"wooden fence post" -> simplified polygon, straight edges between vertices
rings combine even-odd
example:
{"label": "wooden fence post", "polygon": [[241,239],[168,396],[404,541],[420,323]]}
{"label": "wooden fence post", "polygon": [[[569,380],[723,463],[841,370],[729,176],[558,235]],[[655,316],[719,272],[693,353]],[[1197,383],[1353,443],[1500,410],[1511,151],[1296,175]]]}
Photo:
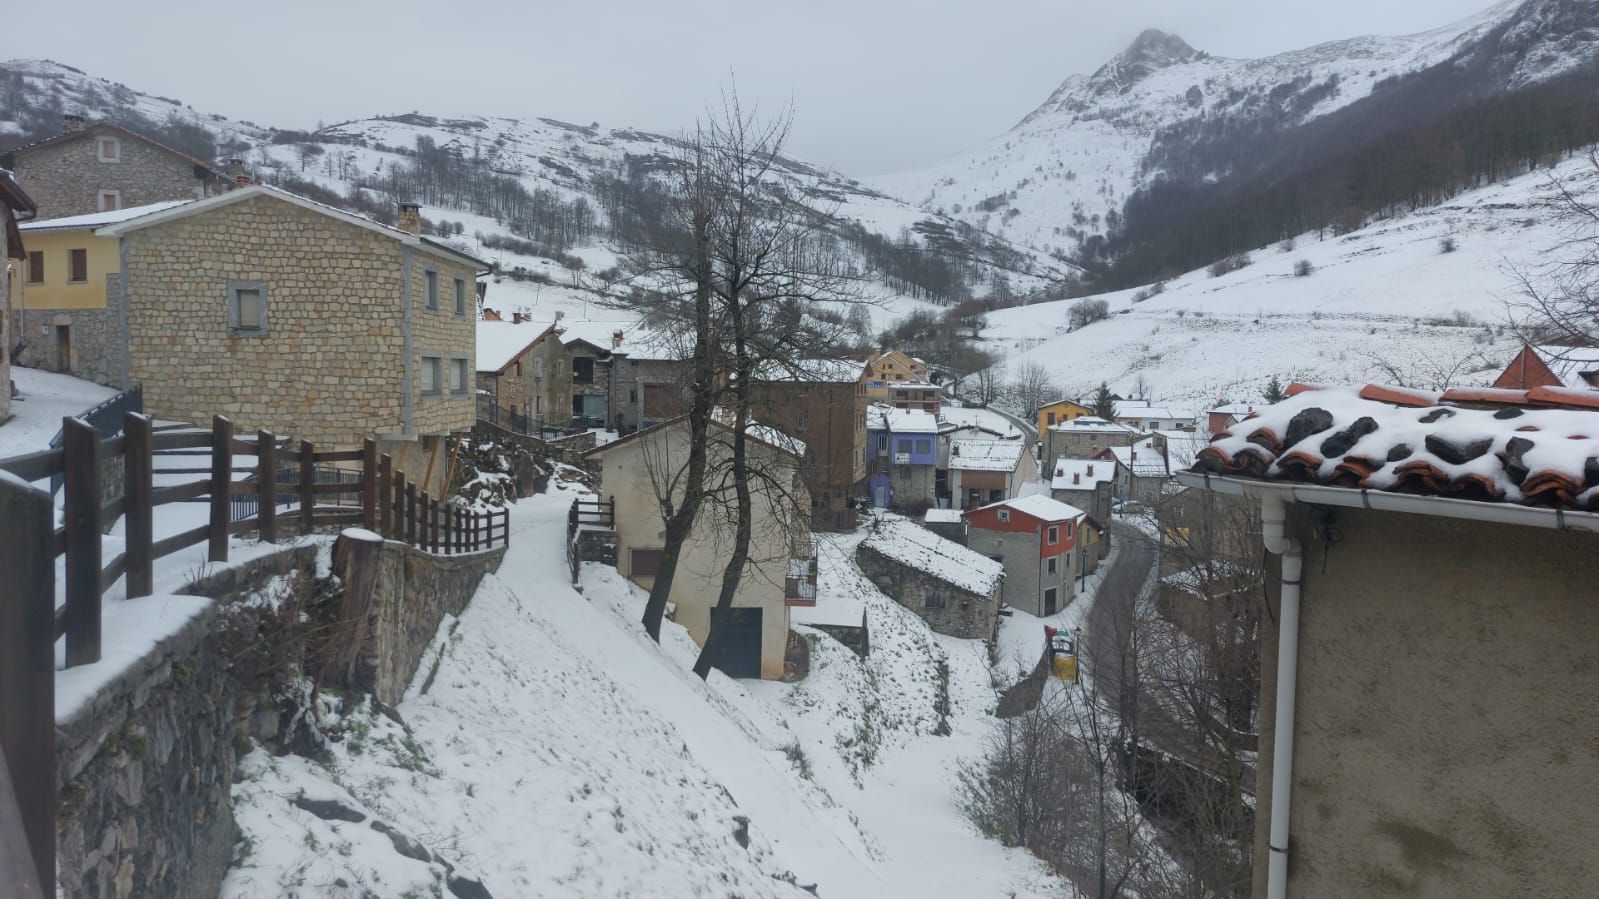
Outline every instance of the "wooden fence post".
{"label": "wooden fence post", "polygon": [[95,428],[80,420],[67,418],[63,426],[66,550],[65,582],[66,602],[66,666],[71,667],[98,661],[101,656],[100,579],[102,563],[100,523],[102,501],[100,495],[100,436]]}
{"label": "wooden fence post", "polygon": [[211,440],[212,448],[211,504],[210,510],[208,558],[211,562],[228,562],[228,557],[232,475],[232,455],[231,444],[233,429],[231,421],[221,416],[214,416]]}
{"label": "wooden fence post", "polygon": [[379,460],[377,489],[378,497],[378,532],[387,538],[392,536],[393,481],[392,474],[392,460],[389,454],[382,454]]}
{"label": "wooden fence post", "polygon": [[150,418],[138,413],[126,412],[124,416],[124,464],[126,532],[126,595],[130,598],[149,596],[153,591],[153,473],[152,424]]}
{"label": "wooden fence post", "polygon": [[0,764],[8,770],[27,846],[20,865],[0,864],[0,881],[12,883],[20,896],[55,895],[56,769],[54,696],[55,658],[54,514],[52,497],[41,489],[0,478],[0,572],[4,572],[6,600],[0,602],[0,757]]}
{"label": "wooden fence post", "polygon": [[308,441],[302,440],[300,444],[299,489],[299,496],[301,512],[301,534],[310,534],[313,530],[313,512],[315,504],[314,491],[315,474],[314,461],[314,446]]}
{"label": "wooden fence post", "polygon": [[377,531],[378,527],[377,511],[378,497],[377,485],[378,459],[377,444],[374,439],[366,438],[363,442],[362,477],[361,501],[362,505],[362,527],[368,530]]}
{"label": "wooden fence post", "polygon": [[405,541],[412,546],[416,546],[417,532],[417,523],[418,511],[417,506],[418,494],[415,482],[408,481],[405,485],[406,490],[405,497]]}
{"label": "wooden fence post", "polygon": [[431,537],[431,551],[436,554],[442,552],[442,544],[441,537],[442,523],[440,515],[440,501],[435,498],[432,502],[429,514]]}
{"label": "wooden fence post", "polygon": [[275,436],[268,430],[259,430],[257,436],[257,480],[259,537],[264,542],[276,542],[277,537],[275,508],[277,494],[276,473],[276,455]]}
{"label": "wooden fence post", "polygon": [[430,548],[430,529],[431,517],[429,513],[432,501],[427,490],[422,490],[419,495],[419,514],[417,547],[427,552]]}

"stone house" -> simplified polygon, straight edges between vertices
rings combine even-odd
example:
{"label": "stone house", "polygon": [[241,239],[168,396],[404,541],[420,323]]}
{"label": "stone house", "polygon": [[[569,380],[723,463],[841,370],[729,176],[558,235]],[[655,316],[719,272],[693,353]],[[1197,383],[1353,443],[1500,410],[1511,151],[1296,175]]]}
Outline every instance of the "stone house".
{"label": "stone house", "polygon": [[891,382],[888,386],[889,399],[888,404],[897,409],[924,411],[937,415],[941,407],[941,394],[938,385],[923,381],[919,382],[909,381],[907,382]]}
{"label": "stone house", "polygon": [[935,497],[935,473],[938,421],[931,412],[903,410],[875,403],[868,410],[868,435],[867,474],[873,507],[915,512],[933,504]]}
{"label": "stone house", "polygon": [[547,360],[538,357],[535,347],[559,346],[555,341],[540,345],[540,341],[553,330],[554,324],[526,321],[518,313],[510,323],[497,318],[476,321],[476,386],[479,402],[494,405],[501,411],[496,420],[507,421],[513,411],[530,422],[534,421],[535,397],[540,389]]}
{"label": "stone house", "polygon": [[1037,467],[1030,442],[1023,440],[967,440],[954,440],[950,445],[949,466],[949,482],[953,506],[967,510],[1020,495],[1021,486],[1037,479]]}
{"label": "stone house", "polygon": [[1092,415],[1093,409],[1079,402],[1068,399],[1061,399],[1041,405],[1036,411],[1037,433],[1043,436],[1051,428],[1058,424],[1070,421],[1082,416]]}
{"label": "stone house", "polygon": [[1076,597],[1075,578],[1087,574],[1078,542],[1087,516],[1082,510],[1040,494],[1005,500],[965,512],[967,526],[966,546],[1003,564],[1005,573],[1005,596],[1007,605],[1039,617],[1056,614]]}
{"label": "stone house", "polygon": [[572,413],[590,426],[606,427],[625,434],[676,418],[685,406],[690,377],[685,351],[668,335],[653,330],[636,321],[594,321],[566,319],[558,328],[571,376]]}
{"label": "stone house", "polygon": [[1171,430],[1194,429],[1194,415],[1188,412],[1168,407],[1156,406],[1145,400],[1117,400],[1116,405],[1116,412],[1114,420],[1146,433],[1164,429]]}
{"label": "stone house", "polygon": [[1072,458],[1077,459],[1095,458],[1103,450],[1109,447],[1128,446],[1142,438],[1142,433],[1136,428],[1126,424],[1088,415],[1081,415],[1042,431],[1044,443],[1044,459]]}
{"label": "stone house", "polygon": [[989,639],[995,634],[1005,574],[1002,564],[943,537],[902,516],[880,515],[872,522],[870,532],[857,548],[856,561],[863,574],[883,593],[924,619],[935,632],[967,639]]}
{"label": "stone house", "polygon": [[1370,386],[1300,390],[1214,441],[1180,480],[1191,489],[1233,495],[1260,509],[1262,551],[1269,552],[1262,640],[1254,895],[1451,897],[1587,895],[1599,879],[1599,780],[1593,776],[1599,729],[1593,674],[1599,670],[1599,604],[1592,560],[1599,557],[1599,521],[1588,460],[1599,456],[1599,403],[1587,389],[1539,387],[1530,390],[1458,388],[1440,393]]}
{"label": "stone house", "polygon": [[161,202],[206,198],[233,188],[236,179],[214,168],[209,161],[195,158],[123,127],[107,122],[88,124],[80,115],[65,115],[63,133],[0,155],[0,166],[12,168],[19,183],[34,197],[44,218],[75,216]]}
{"label": "stone house", "polygon": [[764,372],[750,384],[754,418],[806,443],[808,450],[804,471],[812,506],[812,529],[818,531],[853,531],[857,522],[855,498],[866,491],[866,371],[863,363],[845,360],[802,360]]}
{"label": "stone house", "polygon": [[1130,445],[1111,447],[1101,450],[1097,458],[1116,466],[1114,494],[1117,500],[1138,502],[1150,507],[1157,505],[1164,496],[1172,474],[1165,455],[1155,438],[1145,438]]}
{"label": "stone house", "polygon": [[1108,531],[1111,515],[1116,468],[1113,464],[1100,460],[1063,458],[1056,460],[1050,483],[1050,497],[1083,510],[1087,517],[1082,526],[1083,563],[1086,573],[1095,573],[1100,562],[1108,555],[1111,543]]}
{"label": "stone house", "polygon": [[[798,474],[804,446],[766,427],[751,427],[747,444],[753,463],[773,475],[760,480],[753,492],[751,554],[733,600],[728,633],[716,665],[732,677],[782,678],[788,641],[790,606],[815,604],[814,556],[807,529],[808,507],[803,480]],[[672,478],[686,466],[689,447],[687,420],[683,416],[592,449],[585,455],[599,463],[599,495],[615,502],[618,571],[646,590],[652,585],[660,563],[664,530],[654,484]],[[728,517],[706,507],[697,518],[679,559],[669,599],[676,608],[674,618],[702,646],[708,634],[733,534]],[[733,429],[713,423],[708,448],[712,468],[728,464]],[[786,476],[788,488],[777,489]]]}
{"label": "stone house", "polygon": [[353,447],[372,436],[413,481],[437,494],[449,476],[446,437],[473,427],[474,286],[486,263],[420,234],[420,208],[406,203],[394,228],[268,186],[254,185],[104,227],[96,233],[121,239],[120,300],[130,363],[123,381],[143,384],[145,411],[162,418],[204,423],[217,414],[228,416],[240,433],[261,429],[328,447]]}
{"label": "stone house", "polygon": [[33,201],[20,187],[8,171],[0,168],[0,230],[3,234],[5,251],[2,257],[5,271],[0,279],[0,426],[11,417],[11,367],[10,348],[12,344],[10,314],[12,270],[22,265],[27,255],[18,223],[32,217],[37,212]]}
{"label": "stone house", "polygon": [[120,287],[119,239],[97,234],[97,229],[178,205],[186,201],[171,201],[117,210],[33,221],[21,226],[28,240],[27,262],[13,274],[12,330],[20,364],[66,373],[104,385],[126,388],[127,348],[119,310],[107,301]]}
{"label": "stone house", "polygon": [[928,363],[899,350],[890,350],[868,358],[866,392],[870,403],[890,403],[890,385],[900,382],[927,382],[929,375]]}

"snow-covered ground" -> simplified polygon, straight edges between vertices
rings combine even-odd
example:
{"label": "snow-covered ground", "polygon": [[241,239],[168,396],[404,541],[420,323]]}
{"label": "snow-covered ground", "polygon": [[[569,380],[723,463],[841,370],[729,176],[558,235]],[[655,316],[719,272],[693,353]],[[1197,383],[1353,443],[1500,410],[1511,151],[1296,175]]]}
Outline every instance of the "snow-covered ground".
{"label": "snow-covered ground", "polygon": [[49,449],[49,441],[62,429],[62,420],[84,412],[117,393],[115,389],[102,386],[67,375],[13,365],[10,375],[20,392],[11,405],[12,418],[0,424],[0,458]]}
{"label": "snow-covered ground", "polygon": [[[1538,203],[1549,188],[1549,172],[1537,172],[1460,196],[1445,204],[1373,224],[1341,237],[1308,235],[1253,252],[1251,265],[1217,278],[1200,269],[1165,282],[1163,292],[1138,301],[1147,288],[1105,294],[1111,317],[1068,334],[1068,300],[991,312],[983,336],[988,348],[1014,372],[1027,363],[1040,363],[1069,395],[1087,395],[1103,380],[1125,393],[1143,376],[1159,404],[1201,409],[1222,399],[1254,400],[1271,377],[1333,384],[1394,380],[1378,364],[1387,360],[1420,387],[1464,360],[1465,384],[1489,380],[1521,346],[1503,327],[1518,292],[1509,267],[1538,265],[1562,234]],[[1563,163],[1553,174],[1573,185],[1584,171],[1585,159]],[[1295,267],[1302,260],[1311,264],[1311,275],[1296,278]],[[1445,238],[1453,240],[1455,251],[1443,252]]]}
{"label": "snow-covered ground", "polygon": [[[344,709],[326,764],[254,751],[235,794],[244,841],[222,896],[433,896],[445,879],[443,860],[499,896],[805,896],[804,885],[827,897],[1058,895],[1064,887],[1027,854],[983,839],[961,818],[952,788],[981,746],[995,700],[984,644],[935,636],[919,619],[876,591],[848,561],[855,535],[821,540],[819,604],[835,596],[859,605],[872,623],[872,655],[863,662],[832,639],[802,628],[811,650],[811,675],[799,684],[731,680],[717,673],[703,683],[688,670],[698,650],[682,629],[669,623],[658,647],[636,626],[644,595],[607,566],[585,565],[581,595],[564,578],[563,529],[571,491],[558,484],[512,508],[512,546],[499,572],[486,578],[466,613],[442,628],[395,721],[363,704]],[[295,804],[300,799],[337,800],[366,816],[361,822],[323,820]],[[401,835],[392,839],[372,827],[377,822]]]}

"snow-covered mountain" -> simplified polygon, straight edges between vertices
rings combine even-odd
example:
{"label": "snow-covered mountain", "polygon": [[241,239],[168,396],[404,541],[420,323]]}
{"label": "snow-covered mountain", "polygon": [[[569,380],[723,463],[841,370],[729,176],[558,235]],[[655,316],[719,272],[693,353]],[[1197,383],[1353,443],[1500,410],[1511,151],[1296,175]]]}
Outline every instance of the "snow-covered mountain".
{"label": "snow-covered mountain", "polygon": [[984,347],[1006,364],[1013,379],[1024,365],[1039,364],[1068,396],[1087,395],[1103,381],[1124,394],[1144,384],[1158,404],[1198,412],[1220,401],[1258,401],[1270,378],[1332,384],[1403,383],[1425,388],[1490,382],[1522,345],[1505,326],[1520,295],[1513,268],[1537,272],[1567,235],[1542,204],[1555,177],[1578,195],[1598,200],[1599,182],[1588,159],[1580,157],[1410,214],[1381,221],[1343,236],[1307,234],[1251,254],[1247,266],[1218,276],[1203,268],[1151,287],[1101,294],[1111,312],[1106,319],[1071,331],[1067,313],[1074,300],[1042,303],[991,312],[983,333]]}
{"label": "snow-covered mountain", "polygon": [[[1036,248],[1070,254],[1084,238],[1114,231],[1129,197],[1160,178],[1219,181],[1273,161],[1269,136],[1284,134],[1399,83],[1405,76],[1447,65],[1458,96],[1519,89],[1599,62],[1599,5],[1586,0],[1508,0],[1463,21],[1425,33],[1400,37],[1358,37],[1259,59],[1227,59],[1198,51],[1176,36],[1150,29],[1090,76],[1073,75],[1013,129],[968,152],[927,167],[870,179],[871,186]],[[1197,153],[1196,142],[1232,140],[1217,152]]]}
{"label": "snow-covered mountain", "polygon": [[[296,189],[310,183],[328,192],[316,198],[333,201],[351,198],[356,185],[366,185],[365,210],[379,215],[393,201],[380,189],[386,173],[418,160],[420,140],[464,169],[516,179],[535,205],[568,204],[574,223],[558,246],[540,239],[541,251],[528,253],[529,223],[468,208],[470,204],[428,203],[423,215],[431,222],[462,223],[457,240],[468,250],[512,269],[551,273],[556,281],[583,289],[589,278],[560,267],[561,259],[583,258],[589,272],[615,264],[617,245],[603,234],[614,202],[607,203],[606,190],[669,165],[677,143],[672,137],[630,129],[576,124],[550,119],[523,120],[475,115],[391,114],[317,127],[275,128],[197,111],[176,100],[152,96],[54,61],[16,60],[0,63],[0,149],[56,134],[64,112],[121,122],[202,158],[241,158],[260,176]],[[928,301],[947,303],[952,297],[925,288],[939,278],[964,282],[954,292],[982,296],[996,289],[1026,293],[1061,280],[1070,268],[1038,251],[1019,248],[954,218],[931,213],[843,176],[785,157],[772,178],[773,189],[832,217],[842,254],[876,277],[879,325]],[[498,291],[533,302],[563,289],[527,286]],[[930,256],[942,261],[948,270],[930,276],[910,269]]]}

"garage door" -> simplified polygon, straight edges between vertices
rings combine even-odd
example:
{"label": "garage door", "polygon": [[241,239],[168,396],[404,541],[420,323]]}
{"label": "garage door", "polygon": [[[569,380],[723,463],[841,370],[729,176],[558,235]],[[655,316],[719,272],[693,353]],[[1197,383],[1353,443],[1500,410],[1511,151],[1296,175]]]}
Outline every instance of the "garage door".
{"label": "garage door", "polygon": [[758,608],[733,608],[723,612],[713,607],[712,612],[713,627],[725,621],[725,626],[713,665],[731,677],[759,678],[761,674],[761,648],[762,610]]}

